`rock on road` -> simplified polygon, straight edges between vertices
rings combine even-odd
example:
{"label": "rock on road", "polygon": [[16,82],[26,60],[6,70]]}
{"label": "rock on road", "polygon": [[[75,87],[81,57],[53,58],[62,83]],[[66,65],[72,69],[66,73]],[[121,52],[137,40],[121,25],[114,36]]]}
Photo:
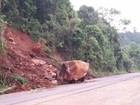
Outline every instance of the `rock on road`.
{"label": "rock on road", "polygon": [[132,74],[127,74],[112,76],[100,78],[95,79],[87,81],[84,83],[74,84],[68,85],[64,85],[49,89],[37,90],[38,91],[23,92],[11,94],[3,95],[0,96],[0,105],[140,105],[140,73],[130,73]]}

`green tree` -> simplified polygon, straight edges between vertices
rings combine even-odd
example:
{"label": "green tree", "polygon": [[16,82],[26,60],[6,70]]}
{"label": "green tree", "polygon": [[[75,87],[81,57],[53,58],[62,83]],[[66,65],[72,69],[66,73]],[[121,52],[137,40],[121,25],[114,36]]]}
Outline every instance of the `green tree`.
{"label": "green tree", "polygon": [[84,5],[82,6],[81,6],[78,12],[78,15],[81,20],[82,20],[88,25],[96,24],[98,20],[98,14],[94,9],[93,7],[89,7]]}
{"label": "green tree", "polygon": [[134,63],[135,65],[135,69],[140,69],[140,46],[137,44],[133,42],[133,43],[130,44],[129,52],[130,58]]}
{"label": "green tree", "polygon": [[[120,69],[124,67],[122,50],[121,52],[117,30],[113,27],[111,25],[106,18],[102,16],[96,11],[95,11],[93,7],[83,6],[80,7],[79,11],[74,11],[69,0],[3,0],[2,3],[3,4],[1,10],[2,15],[5,15],[4,21],[5,19],[10,25],[18,28],[24,31],[28,32],[33,40],[38,41],[40,40],[40,37],[45,39],[47,43],[47,48],[50,48],[53,52],[54,48],[58,50],[70,59],[80,59],[86,61],[88,61],[91,65],[96,71],[101,70],[104,72],[111,72],[116,69]],[[106,13],[110,15],[111,19],[112,18],[116,15],[120,14],[120,12],[115,9],[111,9],[106,11]],[[125,67],[128,68],[128,66],[126,63]]]}
{"label": "green tree", "polygon": [[101,7],[97,10],[98,12],[100,17],[104,18],[105,19],[109,22],[113,22],[115,17],[121,14],[122,13],[114,8],[110,8],[110,9],[102,7]]}

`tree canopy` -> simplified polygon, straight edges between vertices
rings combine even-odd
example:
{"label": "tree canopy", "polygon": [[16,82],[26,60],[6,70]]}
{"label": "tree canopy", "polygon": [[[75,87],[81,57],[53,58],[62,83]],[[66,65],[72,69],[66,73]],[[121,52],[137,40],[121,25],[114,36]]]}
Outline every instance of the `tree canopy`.
{"label": "tree canopy", "polygon": [[[70,59],[80,59],[89,62],[91,65],[91,69],[96,71],[100,70],[104,72],[114,72],[112,71],[117,70],[124,69],[125,67],[121,49],[120,48],[119,38],[118,37],[117,30],[112,27],[108,21],[104,17],[100,17],[100,14],[92,7],[85,6],[81,6],[79,10],[77,12],[73,9],[69,0],[2,0],[1,3],[1,13],[4,17],[3,19],[9,23],[10,25],[29,33],[34,41],[40,41],[40,37],[46,40],[47,44],[50,49],[57,49],[60,51]],[[109,11],[112,16],[115,14],[119,14],[119,11],[113,9]]]}

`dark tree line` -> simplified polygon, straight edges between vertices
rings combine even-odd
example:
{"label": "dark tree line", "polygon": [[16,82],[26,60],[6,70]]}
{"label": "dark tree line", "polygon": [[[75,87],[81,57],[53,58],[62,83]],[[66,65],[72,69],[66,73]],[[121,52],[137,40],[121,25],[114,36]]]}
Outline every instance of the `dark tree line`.
{"label": "dark tree line", "polygon": [[124,60],[123,54],[120,48],[119,40],[117,32],[103,17],[100,17],[97,11],[95,11],[93,7],[89,7],[84,5],[77,12],[73,9],[69,0],[2,0],[1,3],[1,16],[2,14],[4,20],[8,22],[11,26],[13,26],[29,33],[34,41],[39,41],[44,40],[46,41],[48,46],[46,46],[49,50],[49,51],[53,49],[57,49],[70,59],[80,59],[86,61],[90,63],[93,70],[107,72],[113,72],[114,70],[118,70],[125,69]]}

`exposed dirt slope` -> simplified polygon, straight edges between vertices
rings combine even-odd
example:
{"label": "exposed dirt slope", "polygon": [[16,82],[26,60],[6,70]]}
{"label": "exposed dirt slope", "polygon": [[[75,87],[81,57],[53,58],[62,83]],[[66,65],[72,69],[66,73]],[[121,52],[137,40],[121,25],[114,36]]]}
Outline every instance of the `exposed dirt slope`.
{"label": "exposed dirt slope", "polygon": [[[5,50],[4,54],[0,54],[0,70],[1,78],[6,84],[7,85],[14,87],[14,90],[12,91],[17,91],[28,90],[32,88],[48,87],[53,85],[52,84],[56,81],[56,76],[57,68],[53,66],[52,65],[49,59],[47,54],[44,52],[43,48],[43,44],[39,43],[34,43],[28,35],[29,34],[24,33],[21,31],[11,28],[7,25],[6,24],[3,30],[3,34],[2,37],[4,38],[4,42]],[[24,78],[26,78],[25,80],[23,79]],[[24,77],[21,78],[20,77]]]}

